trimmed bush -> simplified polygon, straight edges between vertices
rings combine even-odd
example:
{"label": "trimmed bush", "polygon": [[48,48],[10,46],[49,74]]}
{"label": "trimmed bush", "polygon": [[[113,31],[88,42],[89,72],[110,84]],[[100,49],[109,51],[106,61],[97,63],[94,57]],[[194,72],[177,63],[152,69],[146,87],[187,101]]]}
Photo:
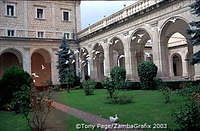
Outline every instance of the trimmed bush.
{"label": "trimmed bush", "polygon": [[115,86],[117,89],[124,88],[125,88],[126,84],[125,82],[126,78],[126,70],[124,68],[120,67],[113,67],[110,73],[112,81],[113,81]]}
{"label": "trimmed bush", "polygon": [[116,81],[124,80],[125,82],[126,76],[126,70],[124,68],[120,67],[113,67],[110,74],[112,79]]}
{"label": "trimmed bush", "polygon": [[86,80],[82,82],[82,85],[86,96],[90,95],[94,95],[94,89],[96,85],[96,82],[93,80]]}
{"label": "trimmed bush", "polygon": [[13,98],[13,94],[18,91],[22,91],[25,89],[21,88],[25,86],[27,87],[31,87],[32,83],[32,79],[30,75],[29,74],[18,67],[12,67],[5,71],[1,80],[0,91],[0,98],[1,96],[0,102],[0,106],[4,105],[5,104],[9,104]]}
{"label": "trimmed bush", "polygon": [[154,85],[154,76],[155,78],[157,74],[157,70],[158,70],[156,65],[151,62],[143,62],[139,64],[138,67],[138,74],[140,78],[141,86],[143,89],[153,89]]}

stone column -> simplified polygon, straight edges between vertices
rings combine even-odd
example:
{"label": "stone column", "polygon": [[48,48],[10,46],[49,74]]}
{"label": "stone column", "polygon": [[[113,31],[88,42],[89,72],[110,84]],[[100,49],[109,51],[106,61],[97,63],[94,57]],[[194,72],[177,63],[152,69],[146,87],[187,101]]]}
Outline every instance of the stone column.
{"label": "stone column", "polygon": [[153,43],[152,48],[153,56],[153,60],[154,64],[158,67],[158,72],[157,76],[160,77],[168,77],[169,75],[169,69],[168,58],[167,60],[165,56],[166,52],[166,47],[162,45],[161,41],[159,39],[159,35],[158,30],[154,30],[152,34],[153,34]]}
{"label": "stone column", "polygon": [[76,69],[76,74],[77,76],[81,77],[80,71],[79,58],[79,53],[76,53],[75,56],[75,69],[76,67],[75,71]]}
{"label": "stone column", "polygon": [[104,46],[104,74],[106,77],[110,77],[111,65],[110,56],[109,47],[109,43],[105,43]]}
{"label": "stone column", "polygon": [[51,70],[52,82],[55,86],[55,84],[59,84],[59,76],[57,67],[58,55],[57,57],[56,53],[58,49],[56,48],[52,48],[51,53],[51,58],[52,56],[51,61]]}
{"label": "stone column", "polygon": [[124,39],[124,49],[125,63],[126,74],[127,80],[132,80],[130,81],[135,80],[135,73],[133,69],[135,65],[131,64],[133,63],[133,59],[131,57],[131,51],[130,44],[128,40],[129,37],[125,38]]}
{"label": "stone column", "polygon": [[29,72],[27,73],[31,74],[31,57],[30,48],[24,48],[23,55],[23,67],[24,71]]}
{"label": "stone column", "polygon": [[168,59],[169,65],[169,75],[170,77],[174,77],[173,64],[173,60],[172,55],[169,54],[169,61]]}
{"label": "stone column", "polygon": [[[195,74],[194,79],[196,80],[200,80],[200,63],[194,65]],[[194,49],[194,53],[198,52],[200,50],[200,46],[194,46],[193,51]]]}
{"label": "stone column", "polygon": [[96,74],[95,70],[96,68],[94,66],[93,53],[91,52],[89,52],[89,55],[91,59],[88,60],[90,65],[90,77],[91,79],[95,79],[95,74]]}
{"label": "stone column", "polygon": [[189,76],[188,69],[187,70],[188,62],[186,61],[187,57],[186,59],[187,53],[188,52],[184,52],[184,54],[181,54],[182,62],[182,70],[183,68],[182,72],[182,76],[187,77]]}

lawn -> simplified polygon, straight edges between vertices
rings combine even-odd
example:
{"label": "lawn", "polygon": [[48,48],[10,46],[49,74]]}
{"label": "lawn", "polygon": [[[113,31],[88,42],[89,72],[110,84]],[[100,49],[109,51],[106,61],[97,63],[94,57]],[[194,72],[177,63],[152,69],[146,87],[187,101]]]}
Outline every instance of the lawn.
{"label": "lawn", "polygon": [[83,90],[74,90],[70,93],[67,93],[67,91],[60,92],[56,92],[55,95],[55,99],[59,102],[84,111],[93,113],[103,117],[106,118],[115,114],[118,114],[121,123],[135,124],[138,123],[145,124],[143,123],[151,124],[155,123],[166,124],[168,125],[168,129],[172,129],[172,130],[180,128],[173,122],[173,119],[171,115],[171,114],[176,111],[176,109],[186,101],[186,99],[177,95],[173,93],[171,98],[171,102],[168,104],[164,104],[164,98],[161,93],[162,92],[156,91],[146,91],[142,90],[130,91],[120,91],[119,94],[126,94],[133,95],[133,98],[134,102],[130,104],[122,105],[107,104],[105,103],[107,95],[107,94],[106,90],[95,90],[95,95],[89,96],[85,96]]}
{"label": "lawn", "polygon": [[[0,111],[0,131],[30,131],[29,127],[27,126],[26,119],[24,119],[22,115],[17,114],[17,115],[13,112],[8,112]],[[69,131],[77,131],[77,129],[75,127],[77,123],[84,123],[85,125],[85,122],[74,117],[66,114],[62,112],[55,110],[54,110],[52,115],[49,117],[54,118],[55,115],[57,119],[49,120],[53,123],[49,123],[51,124],[51,126],[57,125],[65,127],[61,129],[64,129],[62,130],[69,129],[71,130]]]}

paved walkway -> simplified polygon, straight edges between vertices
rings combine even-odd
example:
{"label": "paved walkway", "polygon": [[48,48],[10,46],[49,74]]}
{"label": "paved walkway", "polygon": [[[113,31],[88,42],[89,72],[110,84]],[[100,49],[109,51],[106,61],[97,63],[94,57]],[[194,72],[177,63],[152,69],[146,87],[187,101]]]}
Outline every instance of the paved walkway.
{"label": "paved walkway", "polygon": [[[105,119],[97,115],[96,115],[82,111],[68,106],[55,102],[54,103],[53,101],[52,106],[55,108],[61,111],[71,115],[75,117],[84,121],[93,125],[101,124],[102,125],[106,125],[111,124],[109,125],[113,124],[107,119]],[[137,131],[132,129],[131,130],[125,129],[120,129],[116,130],[113,129],[108,131]]]}

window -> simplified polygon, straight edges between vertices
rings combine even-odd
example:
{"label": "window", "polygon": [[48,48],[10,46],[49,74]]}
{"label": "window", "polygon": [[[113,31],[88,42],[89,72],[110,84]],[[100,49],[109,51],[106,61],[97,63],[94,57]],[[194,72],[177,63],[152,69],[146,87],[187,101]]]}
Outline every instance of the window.
{"label": "window", "polygon": [[15,16],[15,5],[13,4],[7,4],[6,7],[6,15],[9,16]]}
{"label": "window", "polygon": [[7,32],[7,36],[11,37],[15,36],[15,31],[13,30],[8,30]]}
{"label": "window", "polygon": [[69,12],[67,11],[63,11],[63,21],[69,21]]}
{"label": "window", "polygon": [[70,33],[64,33],[64,34],[66,38],[66,39],[70,39]]}
{"label": "window", "polygon": [[44,19],[44,10],[40,8],[37,8],[36,14],[36,18],[40,19]]}
{"label": "window", "polygon": [[44,32],[37,32],[37,37],[40,38],[44,38]]}

